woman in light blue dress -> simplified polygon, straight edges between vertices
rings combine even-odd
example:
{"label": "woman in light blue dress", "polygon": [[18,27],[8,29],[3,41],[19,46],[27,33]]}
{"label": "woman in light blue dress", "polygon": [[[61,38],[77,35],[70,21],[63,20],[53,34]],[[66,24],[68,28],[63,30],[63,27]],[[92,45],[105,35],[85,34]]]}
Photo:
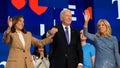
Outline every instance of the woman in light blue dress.
{"label": "woman in light blue dress", "polygon": [[101,19],[98,21],[97,28],[98,32],[95,34],[91,34],[89,33],[87,27],[88,29],[88,24],[90,17],[90,15],[88,11],[86,9],[84,13],[83,13],[85,21],[84,26],[84,32],[85,36],[92,40],[93,42],[94,40],[96,51],[96,56],[95,61],[94,68],[120,68],[120,55],[118,49],[119,49],[118,46],[118,42],[116,37],[111,35],[111,29],[110,25],[107,20],[103,19]]}

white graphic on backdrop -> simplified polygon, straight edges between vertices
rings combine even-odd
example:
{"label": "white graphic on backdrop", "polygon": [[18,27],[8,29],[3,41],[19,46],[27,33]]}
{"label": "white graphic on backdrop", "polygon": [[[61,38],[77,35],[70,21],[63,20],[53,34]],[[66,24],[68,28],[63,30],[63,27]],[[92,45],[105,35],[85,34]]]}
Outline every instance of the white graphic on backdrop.
{"label": "white graphic on backdrop", "polygon": [[120,0],[116,0],[112,0],[112,4],[116,1],[117,1],[118,12],[118,16],[117,19],[120,19]]}
{"label": "white graphic on backdrop", "polygon": [[[76,9],[76,5],[68,5],[68,8],[71,9],[72,15],[76,14],[75,13],[74,9],[75,11]],[[77,21],[77,18],[73,16],[72,17],[72,21]]]}
{"label": "white graphic on backdrop", "polygon": [[4,67],[5,68],[6,68],[6,61],[2,61],[1,63],[0,61],[0,66],[3,65]]}

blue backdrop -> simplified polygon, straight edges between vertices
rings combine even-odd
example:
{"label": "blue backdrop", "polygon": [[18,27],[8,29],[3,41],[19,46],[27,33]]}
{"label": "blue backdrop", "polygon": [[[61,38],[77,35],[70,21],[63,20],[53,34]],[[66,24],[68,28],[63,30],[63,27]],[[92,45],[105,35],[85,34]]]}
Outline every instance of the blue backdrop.
{"label": "blue backdrop", "polygon": [[107,19],[109,21],[112,28],[112,34],[116,36],[117,36],[117,37],[120,42],[120,0],[94,0],[94,15],[95,27],[97,25],[97,21],[102,18],[103,19]]}
{"label": "blue backdrop", "polygon": [[[10,16],[12,17],[16,15],[20,15],[24,16],[25,22],[25,27],[27,30],[32,32],[33,36],[37,37],[37,38],[41,39],[41,36],[48,30],[53,26],[60,24],[61,24],[59,16],[61,10],[65,7],[65,8],[69,8],[72,12],[73,19],[72,26],[78,30],[82,29],[84,21],[82,13],[83,13],[84,9],[91,8],[91,19],[89,25],[89,32],[94,33],[96,32],[96,25],[97,21],[101,18],[103,18],[107,19],[110,23],[112,28],[113,34],[113,35],[117,36],[117,37],[120,42],[120,26],[119,28],[120,22],[120,11],[118,5],[120,5],[118,1],[120,0],[60,0],[60,2],[57,0],[51,0],[53,1],[45,0],[0,0],[0,68],[3,68],[4,62],[4,61],[6,62],[8,55],[9,49],[7,45],[5,44],[3,44],[2,39],[3,33],[7,27],[7,17]],[[47,52],[49,52],[49,45],[46,46]],[[33,51],[33,47],[31,47],[31,52]]]}

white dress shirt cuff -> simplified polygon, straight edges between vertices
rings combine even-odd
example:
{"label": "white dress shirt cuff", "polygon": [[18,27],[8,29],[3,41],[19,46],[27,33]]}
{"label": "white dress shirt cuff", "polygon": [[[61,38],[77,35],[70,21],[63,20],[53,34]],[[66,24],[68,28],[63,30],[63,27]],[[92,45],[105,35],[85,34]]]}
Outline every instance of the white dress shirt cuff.
{"label": "white dress shirt cuff", "polygon": [[77,64],[83,66],[83,64],[81,63],[79,63]]}
{"label": "white dress shirt cuff", "polygon": [[47,37],[50,35],[47,31],[46,36]]}

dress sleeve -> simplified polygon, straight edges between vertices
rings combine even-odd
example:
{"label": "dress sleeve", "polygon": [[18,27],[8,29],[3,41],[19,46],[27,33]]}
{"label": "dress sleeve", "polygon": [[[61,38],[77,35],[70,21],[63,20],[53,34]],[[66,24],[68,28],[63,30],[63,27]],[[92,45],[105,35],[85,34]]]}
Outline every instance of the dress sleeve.
{"label": "dress sleeve", "polygon": [[118,65],[119,64],[120,66],[120,57],[118,45],[118,41],[116,37],[114,37],[114,47],[115,57]]}
{"label": "dress sleeve", "polygon": [[88,28],[86,27],[84,27],[84,35],[91,40],[94,41],[94,38],[97,36],[88,32]]}
{"label": "dress sleeve", "polygon": [[10,33],[11,29],[9,27],[4,33],[3,38],[3,42],[9,44],[11,42]]}

